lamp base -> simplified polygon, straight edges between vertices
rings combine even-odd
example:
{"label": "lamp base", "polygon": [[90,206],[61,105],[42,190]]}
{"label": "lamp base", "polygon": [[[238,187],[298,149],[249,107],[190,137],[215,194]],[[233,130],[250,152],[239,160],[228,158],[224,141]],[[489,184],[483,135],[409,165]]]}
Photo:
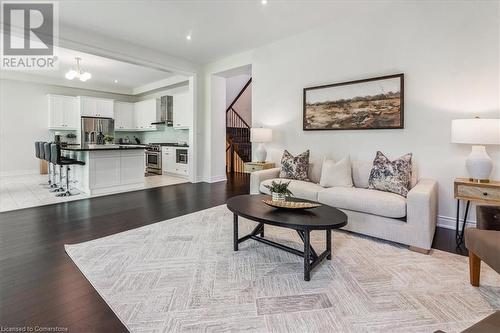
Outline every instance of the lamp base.
{"label": "lamp base", "polygon": [[257,162],[262,163],[263,163],[266,161],[267,153],[263,143],[259,143],[255,153],[256,153]]}
{"label": "lamp base", "polygon": [[477,146],[472,146],[472,150],[470,154],[466,160],[466,166],[469,174],[469,178],[474,182],[483,183],[489,182],[489,177],[491,173],[493,166],[492,159],[488,155],[486,151],[485,146]]}

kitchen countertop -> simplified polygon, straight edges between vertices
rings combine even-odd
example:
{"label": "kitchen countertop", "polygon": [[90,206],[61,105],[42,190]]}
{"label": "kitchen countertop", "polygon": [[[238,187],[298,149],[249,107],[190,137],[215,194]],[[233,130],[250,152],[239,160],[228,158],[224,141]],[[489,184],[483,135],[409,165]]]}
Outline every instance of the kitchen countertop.
{"label": "kitchen countertop", "polygon": [[[183,147],[187,148],[190,146],[186,143],[153,143],[145,144],[141,143],[140,146],[157,145],[161,146],[178,147]],[[117,145],[139,145],[135,143],[121,143],[123,144],[117,143]]]}
{"label": "kitchen countertop", "polygon": [[186,148],[190,146],[187,144],[171,143],[150,143],[153,145],[165,146],[170,147],[186,147]]}
{"label": "kitchen countertop", "polygon": [[134,144],[136,145],[126,144],[111,144],[109,145],[83,145],[85,146],[77,145],[69,145],[65,147],[61,147],[61,150],[70,151],[91,151],[112,150],[124,150],[145,149],[147,145],[140,145]]}

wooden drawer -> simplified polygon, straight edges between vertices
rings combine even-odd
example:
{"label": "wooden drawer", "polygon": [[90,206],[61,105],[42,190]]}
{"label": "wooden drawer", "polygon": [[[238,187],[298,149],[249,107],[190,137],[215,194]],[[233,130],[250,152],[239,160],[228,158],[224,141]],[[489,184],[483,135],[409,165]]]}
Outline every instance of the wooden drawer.
{"label": "wooden drawer", "polygon": [[244,168],[244,172],[249,173],[251,172],[263,170],[263,168],[262,166],[254,165],[245,165]]}
{"label": "wooden drawer", "polygon": [[457,196],[461,198],[467,199],[487,201],[500,201],[500,188],[477,186],[465,185],[457,184]]}
{"label": "wooden drawer", "polygon": [[244,171],[245,173],[249,173],[262,170],[270,169],[275,167],[275,164],[270,162],[263,163],[247,162],[244,165]]}

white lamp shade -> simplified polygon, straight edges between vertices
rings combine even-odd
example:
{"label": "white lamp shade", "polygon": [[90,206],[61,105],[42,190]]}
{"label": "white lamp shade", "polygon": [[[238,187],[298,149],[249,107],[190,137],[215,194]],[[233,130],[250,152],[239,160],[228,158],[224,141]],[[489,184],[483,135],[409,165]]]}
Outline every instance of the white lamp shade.
{"label": "white lamp shade", "polygon": [[496,144],[500,144],[500,119],[483,119],[476,118],[472,119],[460,119],[452,120],[451,133],[451,143],[468,144],[479,145]]}
{"label": "white lamp shade", "polygon": [[272,129],[268,128],[251,128],[250,137],[250,141],[253,142],[259,143],[270,142],[272,141]]}

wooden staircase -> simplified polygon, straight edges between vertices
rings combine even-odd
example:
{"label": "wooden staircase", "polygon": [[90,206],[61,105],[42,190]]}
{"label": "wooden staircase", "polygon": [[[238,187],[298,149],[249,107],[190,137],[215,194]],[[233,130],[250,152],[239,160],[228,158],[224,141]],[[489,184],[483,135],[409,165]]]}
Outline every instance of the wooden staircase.
{"label": "wooden staircase", "polygon": [[251,161],[252,155],[252,149],[250,139],[250,126],[238,113],[234,108],[235,104],[251,84],[252,79],[250,78],[231,104],[226,111],[226,170],[228,173],[239,172],[244,172],[244,163]]}

